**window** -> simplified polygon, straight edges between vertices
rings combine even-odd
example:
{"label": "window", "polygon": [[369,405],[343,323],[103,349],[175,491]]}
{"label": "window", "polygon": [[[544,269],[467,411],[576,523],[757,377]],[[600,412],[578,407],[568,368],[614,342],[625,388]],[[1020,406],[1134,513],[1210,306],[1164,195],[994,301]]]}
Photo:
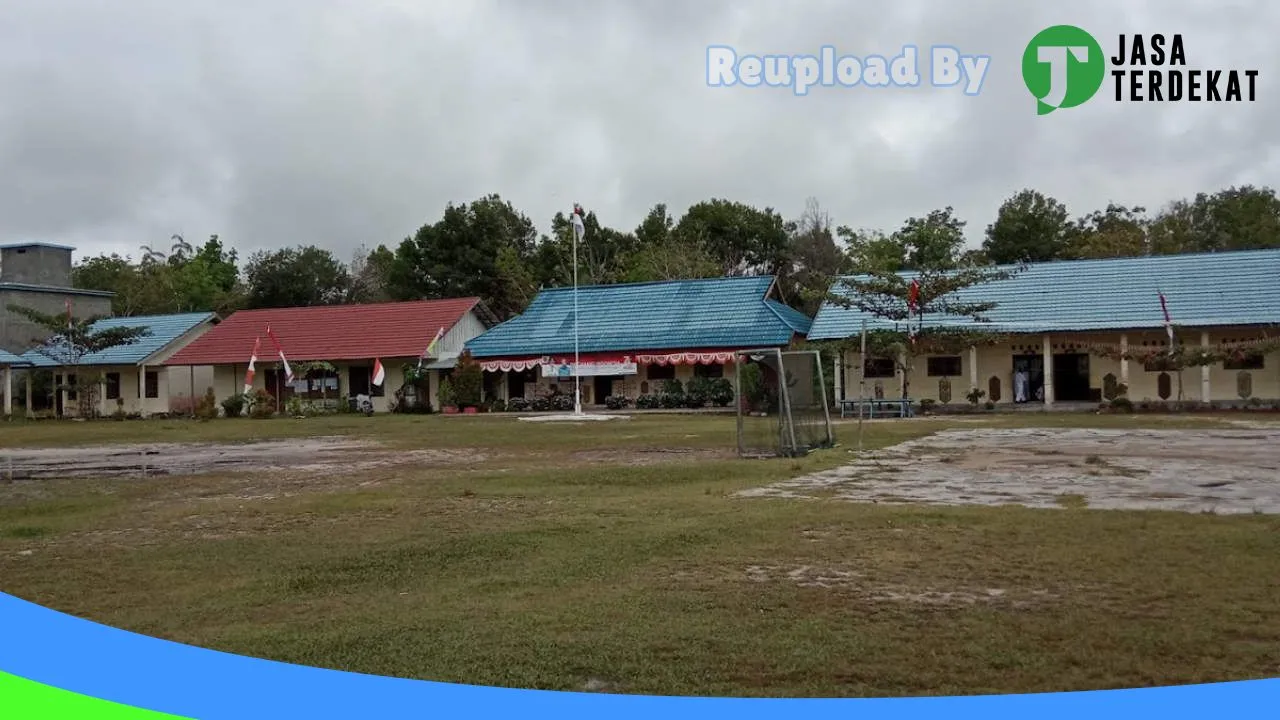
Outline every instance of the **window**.
{"label": "window", "polygon": [[154,399],[159,397],[158,386],[158,371],[147,371],[145,374],[145,397],[149,399]]}
{"label": "window", "polygon": [[116,400],[121,398],[121,378],[119,373],[107,373],[105,376],[105,398],[109,400]]}
{"label": "window", "polygon": [[1224,370],[1260,370],[1265,369],[1265,356],[1259,353],[1251,353],[1236,359],[1226,359],[1223,364]]}
{"label": "window", "polygon": [[296,393],[308,399],[336,399],[338,395],[339,384],[338,375],[334,370],[316,369],[308,372],[305,378],[296,387]]}
{"label": "window", "polygon": [[675,365],[663,365],[649,364],[646,369],[646,375],[649,380],[675,380]]}
{"label": "window", "polygon": [[927,358],[927,368],[928,376],[933,377],[959,377],[962,373],[962,366],[961,357],[957,356],[941,356]]}
{"label": "window", "polygon": [[864,364],[864,377],[869,378],[890,378],[895,377],[896,373],[895,363],[892,358],[868,358]]}
{"label": "window", "polygon": [[66,376],[67,396],[68,401],[78,401],[78,394],[75,388],[78,386],[77,379],[77,375],[71,374]]}
{"label": "window", "polygon": [[698,364],[694,366],[694,377],[701,378],[718,379],[724,377],[724,366],[721,364],[706,365]]}

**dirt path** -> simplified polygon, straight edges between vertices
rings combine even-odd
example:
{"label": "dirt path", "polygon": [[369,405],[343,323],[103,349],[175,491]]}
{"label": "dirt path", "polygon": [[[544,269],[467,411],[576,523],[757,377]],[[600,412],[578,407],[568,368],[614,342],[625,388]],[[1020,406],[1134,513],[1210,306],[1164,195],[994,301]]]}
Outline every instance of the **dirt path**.
{"label": "dirt path", "polygon": [[1107,509],[1146,509],[1225,513],[1280,513],[1280,426],[1215,430],[1016,429],[982,429],[945,431],[870,454],[846,466],[738,493],[743,497],[833,498],[860,502],[993,505],[1014,504],[1045,508],[1086,506]]}

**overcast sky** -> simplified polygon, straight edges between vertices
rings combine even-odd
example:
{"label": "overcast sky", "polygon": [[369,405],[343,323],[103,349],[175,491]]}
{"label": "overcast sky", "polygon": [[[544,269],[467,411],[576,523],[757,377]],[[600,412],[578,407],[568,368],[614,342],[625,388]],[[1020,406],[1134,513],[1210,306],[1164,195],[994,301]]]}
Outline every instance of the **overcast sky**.
{"label": "overcast sky", "polygon": [[[892,229],[908,216],[953,204],[977,242],[1002,200],[1025,185],[1055,195],[1078,215],[1112,201],[1156,207],[1171,199],[1238,183],[1280,184],[1280,49],[1270,36],[1280,24],[1280,5],[1272,2],[1106,1],[1072,3],[789,0],[578,2],[398,0],[117,0],[0,0],[0,242],[31,240],[73,244],[85,255],[166,244],[174,232],[196,242],[215,232],[243,252],[312,242],[348,258],[358,244],[397,243],[446,206],[497,191],[546,230],[553,215],[577,200],[615,228],[632,229],[655,202],[666,202],[677,215],[697,200],[723,196],[797,216],[812,195],[842,224]],[[1183,32],[1189,67],[1261,70],[1254,104],[1116,104],[1110,80],[1090,104],[1040,117],[1020,77],[1021,54],[1035,32],[1058,22],[1083,26],[1112,54],[1117,33]],[[897,54],[903,45],[945,44],[993,59],[980,95],[968,98],[957,88],[817,88],[804,98],[776,88],[707,88],[707,45],[731,44],[744,54],[813,54],[829,43],[845,55]]]}

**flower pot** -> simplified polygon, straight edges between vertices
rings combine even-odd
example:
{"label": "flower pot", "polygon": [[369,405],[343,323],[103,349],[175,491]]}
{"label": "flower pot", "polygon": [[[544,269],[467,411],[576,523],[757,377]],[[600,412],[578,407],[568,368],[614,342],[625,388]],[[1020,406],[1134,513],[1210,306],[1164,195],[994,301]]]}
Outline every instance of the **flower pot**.
{"label": "flower pot", "polygon": [[463,414],[478,414],[478,408],[474,407],[467,407],[463,409]]}
{"label": "flower pot", "polygon": [[449,415],[458,414],[459,410],[456,406],[445,406],[443,409],[443,413]]}

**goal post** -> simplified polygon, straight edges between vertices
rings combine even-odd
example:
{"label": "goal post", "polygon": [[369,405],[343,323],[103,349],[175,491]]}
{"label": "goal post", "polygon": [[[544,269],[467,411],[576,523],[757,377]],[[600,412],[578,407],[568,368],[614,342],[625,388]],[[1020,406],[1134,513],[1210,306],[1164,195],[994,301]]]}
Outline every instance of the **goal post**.
{"label": "goal post", "polygon": [[736,351],[734,359],[736,387],[738,391],[737,411],[737,446],[741,457],[793,457],[805,455],[812,450],[835,445],[824,373],[819,352],[807,350],[786,351],[775,348]]}

